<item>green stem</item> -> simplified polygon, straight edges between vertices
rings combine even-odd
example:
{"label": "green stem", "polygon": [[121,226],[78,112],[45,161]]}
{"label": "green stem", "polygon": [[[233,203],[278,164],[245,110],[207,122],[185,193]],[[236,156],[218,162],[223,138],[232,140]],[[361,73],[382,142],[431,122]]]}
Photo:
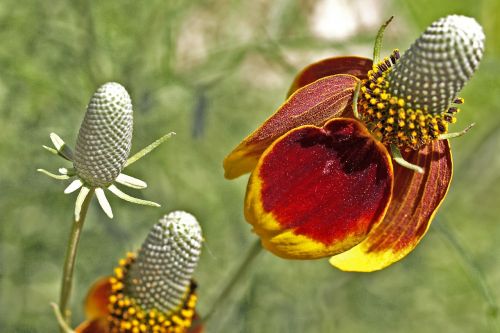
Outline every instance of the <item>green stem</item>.
{"label": "green stem", "polygon": [[475,262],[468,252],[463,246],[453,231],[450,226],[444,226],[442,218],[439,224],[435,222],[436,228],[444,237],[455,250],[463,261],[465,269],[467,270],[471,279],[476,285],[487,304],[486,314],[488,323],[492,332],[496,333],[500,332],[500,328],[498,325],[498,310],[499,308],[495,300],[493,292],[490,287],[483,272]]}
{"label": "green stem", "polygon": [[[74,218],[66,251],[66,255],[64,265],[63,276],[61,284],[61,291],[60,295],[59,308],[64,319],[68,324],[70,321],[70,317],[71,313],[69,309],[69,302],[72,286],[73,275],[79,240],[86,216],[94,191],[92,189],[88,194],[83,202],[79,216],[79,219]],[[64,326],[60,328],[64,333]]]}
{"label": "green stem", "polygon": [[260,239],[257,239],[248,251],[247,254],[234,274],[228,282],[216,300],[212,305],[208,313],[204,317],[203,319],[200,319],[200,323],[207,323],[220,306],[231,293],[233,289],[236,284],[246,272],[262,249],[262,247],[260,243]]}

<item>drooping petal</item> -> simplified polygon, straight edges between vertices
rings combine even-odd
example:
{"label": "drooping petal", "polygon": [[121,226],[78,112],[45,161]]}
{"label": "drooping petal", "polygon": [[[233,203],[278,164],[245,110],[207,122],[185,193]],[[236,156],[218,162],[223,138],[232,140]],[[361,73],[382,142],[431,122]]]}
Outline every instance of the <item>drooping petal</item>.
{"label": "drooping petal", "polygon": [[321,128],[313,126],[303,126],[292,130],[277,140],[264,152],[250,178],[245,203],[245,216],[261,239],[264,247],[280,257],[298,259],[313,259],[333,255],[347,250],[362,241],[367,235],[371,228],[383,218],[391,198],[393,177],[392,163],[385,147],[373,138],[362,124],[352,119],[341,118],[329,121]]}
{"label": "drooping petal", "polygon": [[101,188],[96,188],[95,191],[96,196],[98,200],[99,205],[100,205],[104,212],[108,217],[112,219],[113,218],[113,214],[112,209],[106,197],[103,189]]}
{"label": "drooping petal", "polygon": [[120,173],[115,180],[116,182],[129,187],[132,188],[139,189],[143,189],[147,187],[147,184],[143,181],[134,177],[132,177],[122,173]]}
{"label": "drooping petal", "polygon": [[401,259],[414,249],[425,234],[439,206],[446,195],[452,176],[452,162],[450,149],[448,141],[436,141],[418,151],[414,151],[403,153],[406,160],[412,163],[422,166],[425,170],[425,174],[419,174],[395,164],[394,173],[395,177],[393,198],[385,217],[379,225],[374,227],[366,239],[357,246],[346,252],[331,258],[330,263],[341,270],[366,272],[382,269]]}
{"label": "drooping petal", "polygon": [[84,307],[87,320],[80,324],[75,330],[76,333],[109,333],[109,324],[107,318],[110,312],[108,308],[109,300],[111,293],[111,288],[110,277],[102,277],[93,284],[86,297]]}
{"label": "drooping petal", "polygon": [[329,119],[341,116],[347,106],[351,104],[354,90],[359,79],[351,75],[336,75],[326,77],[316,81],[298,90],[269,118],[256,130],[241,142],[224,160],[225,178],[232,179],[250,171],[255,167],[260,156],[271,143],[291,129],[304,125],[312,125],[321,126]]}
{"label": "drooping petal", "polygon": [[111,292],[111,288],[110,277],[102,277],[93,284],[88,293],[86,297],[84,306],[85,310],[85,314],[88,319],[92,319],[100,317],[106,317],[109,313],[108,305]]}
{"label": "drooping petal", "polygon": [[79,189],[83,186],[83,182],[79,179],[75,179],[64,191],[65,194],[69,194]]}
{"label": "drooping petal", "polygon": [[329,58],[310,64],[302,70],[299,73],[295,78],[289,90],[288,97],[298,89],[319,79],[327,76],[339,74],[349,74],[355,76],[359,79],[362,80],[367,78],[367,72],[372,69],[372,60],[366,58],[352,57],[339,57]]}

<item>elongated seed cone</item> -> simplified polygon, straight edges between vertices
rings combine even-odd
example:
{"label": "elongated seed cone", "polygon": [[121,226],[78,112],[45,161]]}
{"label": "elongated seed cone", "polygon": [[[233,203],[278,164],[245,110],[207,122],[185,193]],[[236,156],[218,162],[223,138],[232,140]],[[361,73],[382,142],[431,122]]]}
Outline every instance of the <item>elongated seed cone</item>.
{"label": "elongated seed cone", "polygon": [[404,99],[411,95],[411,100],[407,105],[412,108],[435,114],[445,112],[464,85],[471,77],[478,66],[483,54],[485,37],[481,26],[472,18],[456,15],[451,15],[433,22],[404,54],[394,67],[388,77],[390,84],[388,91],[393,96],[397,96]]}
{"label": "elongated seed cone", "polygon": [[190,291],[190,286],[193,273],[197,265],[201,251],[202,241],[202,235],[201,228],[194,216],[186,212],[176,211],[164,216],[151,230],[141,248],[136,259],[131,265],[125,277],[125,294],[134,299],[137,305],[146,311],[159,310],[167,316],[179,310],[185,303]]}
{"label": "elongated seed cone", "polygon": [[103,85],[95,92],[90,101],[78,134],[74,157],[74,167],[79,177],[92,187],[105,187],[111,184],[120,173],[129,155],[131,146],[133,123],[132,106],[130,96],[122,85],[114,82],[110,82]]}

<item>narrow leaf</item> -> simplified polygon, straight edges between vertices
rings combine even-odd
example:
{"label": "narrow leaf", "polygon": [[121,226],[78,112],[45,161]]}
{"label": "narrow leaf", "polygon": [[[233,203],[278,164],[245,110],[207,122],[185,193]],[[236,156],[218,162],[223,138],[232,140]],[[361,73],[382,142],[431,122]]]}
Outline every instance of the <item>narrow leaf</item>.
{"label": "narrow leaf", "polygon": [[124,166],[124,168],[132,164],[138,160],[145,156],[151,152],[171,137],[176,134],[175,132],[171,132],[167,134],[166,134],[149,145],[138,152],[128,159]]}
{"label": "narrow leaf", "polygon": [[380,52],[383,39],[383,37],[385,30],[390,23],[394,17],[395,16],[391,16],[380,28],[377,34],[374,46],[373,57],[373,62],[377,64],[380,60]]}
{"label": "narrow leaf", "polygon": [[59,180],[66,180],[70,178],[70,176],[66,175],[57,175],[50,172],[46,170],[42,169],[37,169],[37,171],[42,173],[52,178]]}

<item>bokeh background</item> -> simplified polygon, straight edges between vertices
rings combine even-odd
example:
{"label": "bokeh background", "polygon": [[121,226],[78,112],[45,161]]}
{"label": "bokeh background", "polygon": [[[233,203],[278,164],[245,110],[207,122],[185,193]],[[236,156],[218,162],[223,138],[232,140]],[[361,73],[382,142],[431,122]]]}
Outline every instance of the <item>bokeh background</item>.
{"label": "bokeh background", "polygon": [[452,140],[455,168],[451,190],[425,239],[406,259],[382,271],[370,274],[345,273],[332,268],[327,261],[286,261],[264,252],[207,324],[209,332],[498,332],[500,209],[500,25],[498,0],[401,0],[245,1],[241,0],[57,1],[1,0],[0,5],[0,263],[0,332],[56,332],[56,325],[48,302],[58,300],[61,269],[76,196],[61,193],[68,182],[57,182],[35,172],[39,166],[53,171],[68,164],[43,150],[41,144],[50,144],[48,134],[55,131],[73,147],[88,100],[97,87],[108,80],[125,84],[133,99],[135,111],[133,153],[168,131],[175,131],[178,135],[128,170],[128,174],[148,181],[149,189],[132,194],[160,202],[162,209],[135,206],[108,195],[116,217],[110,221],[93,201],[81,239],[73,297],[74,325],[83,320],[82,301],[88,288],[97,277],[108,274],[126,251],[137,249],[153,223],[164,213],[181,208],[195,214],[203,226],[206,243],[196,278],[199,283],[200,313],[205,314],[255,239],[243,217],[242,206],[247,176],[232,182],[224,179],[221,164],[225,154],[279,106],[295,73],[308,63],[333,55],[355,55],[371,57],[374,37],[380,24],[394,14],[383,45],[386,53],[397,47],[404,51],[426,26],[439,17],[453,13],[473,16],[483,25],[487,38],[486,53],[478,72],[460,95],[467,100],[454,130],[476,121],[477,126],[464,137]]}

